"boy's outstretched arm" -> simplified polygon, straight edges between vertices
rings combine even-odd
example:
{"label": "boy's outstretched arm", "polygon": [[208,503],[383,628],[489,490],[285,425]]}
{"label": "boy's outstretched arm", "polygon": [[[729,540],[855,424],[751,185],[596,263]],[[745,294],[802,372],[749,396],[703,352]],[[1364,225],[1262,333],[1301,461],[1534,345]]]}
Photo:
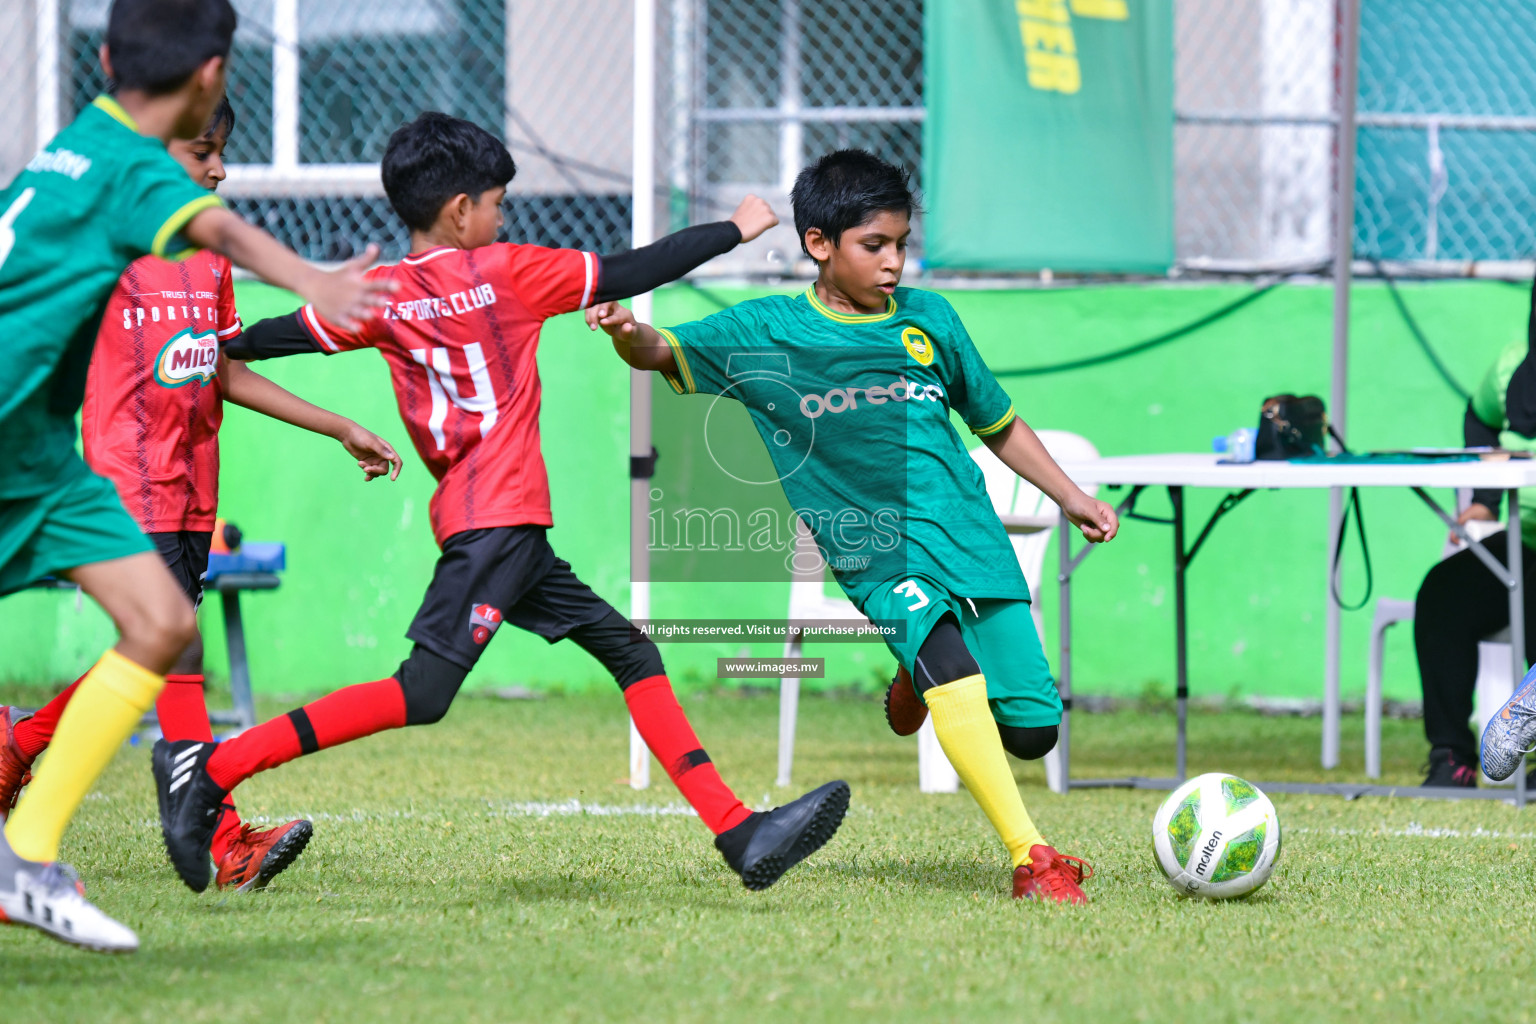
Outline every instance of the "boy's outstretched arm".
{"label": "boy's outstretched arm", "polygon": [[345,417],[320,408],[296,396],[237,361],[226,360],[220,370],[226,398],[232,402],[282,421],[336,439],[356,459],[367,480],[388,474],[391,480],[397,479],[402,467],[402,460],[388,442]]}
{"label": "boy's outstretched arm", "polygon": [[1060,508],[1090,542],[1107,542],[1118,533],[1118,519],[1113,506],[1087,496],[1063,471],[1047,451],[1033,430],[1017,415],[1010,424],[996,434],[983,438],[984,442],[999,459],[1017,474],[1038,488]]}
{"label": "boy's outstretched arm", "polygon": [[599,257],[600,271],[594,299],[599,303],[632,297],[674,281],[711,259],[757,237],[779,222],[766,200],[748,194],[728,220],[685,228],[642,248]]}
{"label": "boy's outstretched arm", "polygon": [[330,272],[314,267],[263,230],[252,225],[220,206],[198,212],[183,230],[183,235],[196,246],[224,254],[235,264],[253,272],[270,283],[294,291],[314,306],[318,313],[328,321],[352,331],[361,322],[372,318],[397,286],[393,281],[365,278],[365,272],[378,256],[377,246],[370,245],[366,251]]}
{"label": "boy's outstretched arm", "polygon": [[603,302],[589,308],[584,315],[590,330],[602,329],[610,336],[614,348],[619,357],[635,369],[676,373],[677,367],[673,351],[654,327],[636,321],[631,311],[615,302]]}

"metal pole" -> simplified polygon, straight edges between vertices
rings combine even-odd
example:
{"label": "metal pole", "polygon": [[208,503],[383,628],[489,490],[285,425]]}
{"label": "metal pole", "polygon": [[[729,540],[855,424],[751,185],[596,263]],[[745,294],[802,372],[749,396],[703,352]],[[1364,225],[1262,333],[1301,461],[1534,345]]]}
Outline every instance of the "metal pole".
{"label": "metal pole", "polygon": [[783,118],[779,127],[779,166],[780,187],[787,194],[792,188],[801,163],[803,146],[803,124],[800,119],[802,99],[800,80],[801,58],[801,40],[800,0],[780,0],[780,78],[779,107]]}
{"label": "metal pole", "polygon": [[[1518,488],[1507,491],[1508,511],[1506,534],[1507,550],[1506,563],[1511,579],[1509,590],[1510,642],[1514,685],[1517,690],[1526,671],[1524,620],[1523,549]],[[1517,808],[1523,808],[1527,802],[1526,761],[1523,757],[1515,778],[1515,800]]]}
{"label": "metal pole", "polygon": [[300,21],[298,0],[274,0],[272,11],[273,22],[272,77],[272,165],[283,171],[293,171],[299,164],[299,142],[300,76],[299,41]]}
{"label": "metal pole", "polygon": [[1170,486],[1169,493],[1172,509],[1174,543],[1176,658],[1176,696],[1177,722],[1176,779],[1181,782],[1187,778],[1187,714],[1188,692],[1186,598],[1186,573],[1187,563],[1184,532],[1183,486]]}
{"label": "metal pole", "polygon": [[1061,769],[1058,792],[1064,794],[1070,790],[1070,720],[1072,696],[1071,669],[1071,623],[1070,592],[1071,580],[1070,537],[1071,523],[1065,512],[1059,512],[1058,528],[1059,571],[1058,576],[1059,599],[1058,672],[1058,687],[1064,706],[1059,732],[1060,764]]}
{"label": "metal pole", "polygon": [[59,0],[37,0],[35,9],[36,57],[37,80],[36,84],[35,139],[33,150],[41,150],[59,130],[60,112],[60,79]]}
{"label": "metal pole", "polygon": [[[1359,0],[1338,0],[1337,104],[1339,116],[1336,143],[1333,333],[1329,410],[1331,421],[1341,435],[1345,435],[1347,414],[1347,365],[1355,179],[1356,117],[1358,58]],[[1343,513],[1343,490],[1331,487],[1329,501],[1330,543],[1328,553],[1326,612],[1324,716],[1321,761],[1325,770],[1338,766],[1339,732],[1341,611],[1332,593],[1332,540],[1341,528]]]}
{"label": "metal pole", "polygon": [[[654,159],[655,69],[655,0],[635,0],[632,171],[632,247],[647,245],[654,237],[655,168]],[[630,481],[630,537],[631,619],[650,618],[649,567],[649,538],[650,478],[633,474]],[[651,373],[630,370],[630,451],[632,467],[636,458],[649,459],[652,447],[651,418]],[[630,786],[637,790],[650,786],[650,752],[631,719],[630,728]],[[652,296],[648,293],[633,298],[632,309],[639,322],[652,321]]]}

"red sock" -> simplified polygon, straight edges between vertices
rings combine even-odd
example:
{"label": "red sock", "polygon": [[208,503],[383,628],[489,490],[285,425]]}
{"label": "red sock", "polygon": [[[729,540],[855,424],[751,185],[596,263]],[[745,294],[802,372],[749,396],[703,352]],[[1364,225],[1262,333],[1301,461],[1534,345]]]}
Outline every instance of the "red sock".
{"label": "red sock", "polygon": [[13,731],[14,740],[24,756],[34,759],[48,746],[64,710],[84,677],[82,676],[29,718],[18,724]]}
{"label": "red sock", "polygon": [[[204,691],[204,674],[167,674],[166,684],[156,702],[156,712],[162,733],[166,739],[172,741],[187,740],[212,741],[212,731],[207,712]],[[221,860],[241,823],[232,801],[226,800],[225,809],[216,828],[212,845],[212,854],[215,861]]]}
{"label": "red sock", "polygon": [[390,678],[345,688],[245,732],[220,744],[206,766],[217,785],[228,791],[254,774],[280,765],[298,757],[406,724],[404,694],[397,680]]}
{"label": "red sock", "polygon": [[751,813],[725,784],[698,740],[675,696],[667,676],[657,675],[640,680],[624,690],[624,696],[637,729],[672,780],[711,831],[718,835],[745,820]]}

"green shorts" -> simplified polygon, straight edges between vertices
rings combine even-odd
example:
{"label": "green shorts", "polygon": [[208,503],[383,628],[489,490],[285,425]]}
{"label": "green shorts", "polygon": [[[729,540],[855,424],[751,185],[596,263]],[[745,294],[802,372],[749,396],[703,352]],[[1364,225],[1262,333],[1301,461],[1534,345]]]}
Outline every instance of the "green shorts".
{"label": "green shorts", "polygon": [[112,483],[92,472],[77,455],[61,472],[57,484],[44,495],[17,499],[0,499],[0,595],[13,594],[42,578],[78,567],[155,550],[123,506]]}
{"label": "green shorts", "polygon": [[876,624],[894,629],[886,638],[887,645],[906,670],[912,673],[918,651],[939,619],[948,612],[959,622],[963,640],[985,676],[989,703],[995,720],[1004,725],[1029,728],[1059,725],[1063,705],[1040,642],[1028,601],[1016,599],[969,599],[960,597],[924,576],[881,585],[866,601],[862,611]]}

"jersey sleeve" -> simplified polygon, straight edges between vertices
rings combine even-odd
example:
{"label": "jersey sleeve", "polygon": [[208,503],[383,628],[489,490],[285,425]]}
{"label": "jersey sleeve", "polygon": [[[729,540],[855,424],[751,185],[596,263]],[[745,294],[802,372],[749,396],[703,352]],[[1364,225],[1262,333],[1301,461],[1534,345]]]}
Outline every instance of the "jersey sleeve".
{"label": "jersey sleeve", "polygon": [[219,287],[215,310],[218,340],[221,346],[238,337],[244,329],[236,307],[232,267],[228,261],[221,259],[219,266]]}
{"label": "jersey sleeve", "polygon": [[957,411],[974,434],[984,438],[1002,432],[1017,416],[1010,398],[982,359],[957,314],[948,309],[948,346],[953,356],[949,367],[950,379],[946,381],[951,407]]}
{"label": "jersey sleeve", "polygon": [[125,165],[114,191],[116,206],[114,221],[117,242],[136,256],[148,254],[171,260],[183,260],[197,250],[181,234],[193,217],[201,211],[223,205],[218,197],[195,183],[168,153],[162,151],[152,156],[134,160]]}
{"label": "jersey sleeve", "polygon": [[378,316],[364,322],[356,331],[348,331],[327,321],[318,314],[311,304],[305,304],[296,314],[298,322],[314,342],[319,350],[327,354],[355,350],[372,346],[371,328],[381,322]]}
{"label": "jersey sleeve", "polygon": [[701,320],[669,328],[657,328],[658,332],[672,350],[677,367],[676,372],[663,372],[663,376],[678,394],[721,394],[734,384],[729,374],[732,355],[749,358],[762,349],[760,325],[747,303],[719,311]]}
{"label": "jersey sleeve", "polygon": [[499,248],[507,283],[525,307],[537,318],[544,319],[585,308],[594,301],[601,266],[595,253],[572,249],[553,249],[540,246],[503,243]]}

